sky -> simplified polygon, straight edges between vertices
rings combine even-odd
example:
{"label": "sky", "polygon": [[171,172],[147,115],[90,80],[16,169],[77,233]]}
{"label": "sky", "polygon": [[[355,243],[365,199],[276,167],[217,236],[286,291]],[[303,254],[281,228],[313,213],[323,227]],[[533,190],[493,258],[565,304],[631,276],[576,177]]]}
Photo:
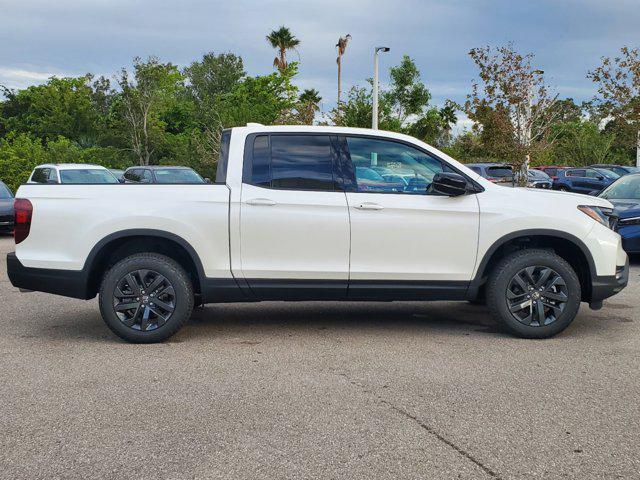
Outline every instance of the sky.
{"label": "sky", "polygon": [[352,38],[343,60],[343,90],[354,84],[362,85],[372,74],[372,59],[374,46],[388,46],[392,50],[380,58],[382,84],[388,79],[388,68],[398,63],[405,53],[414,59],[432,96],[432,104],[441,106],[447,98],[463,102],[476,75],[476,69],[467,53],[472,47],[497,46],[512,41],[520,53],[534,53],[534,65],[544,71],[548,82],[561,98],[570,97],[577,101],[588,100],[595,94],[594,84],[586,78],[587,71],[597,66],[601,56],[614,56],[621,46],[640,47],[640,0],[404,0],[384,1],[358,0],[260,0],[0,0],[0,84],[16,89],[44,82],[50,75],[75,76],[90,72],[111,77],[123,67],[130,67],[133,57],[159,56],[163,60],[183,67],[208,52],[232,52],[242,56],[248,75],[271,73],[274,52],[265,40],[266,34],[282,25],[288,26],[301,42],[297,54],[291,53],[289,59],[300,60],[300,72],[296,83],[302,88],[317,88],[323,97],[322,108],[328,112],[335,104],[337,92],[336,42],[340,36],[351,34]]}

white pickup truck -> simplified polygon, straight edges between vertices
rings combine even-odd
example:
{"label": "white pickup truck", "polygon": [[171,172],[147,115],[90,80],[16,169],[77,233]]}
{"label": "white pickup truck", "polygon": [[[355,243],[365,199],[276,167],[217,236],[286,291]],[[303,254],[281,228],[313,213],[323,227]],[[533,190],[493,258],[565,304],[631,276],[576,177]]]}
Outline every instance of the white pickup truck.
{"label": "white pickup truck", "polygon": [[557,192],[503,187],[492,184],[442,152],[414,138],[396,133],[347,128],[249,125],[224,131],[216,183],[196,185],[128,184],[75,185],[71,184],[22,185],[17,193],[15,238],[17,251],[8,255],[8,273],[13,286],[88,300],[99,294],[101,314],[111,331],[132,342],[157,342],[172,336],[189,318],[195,303],[277,300],[370,300],[452,300],[485,301],[494,317],[515,335],[531,338],[550,337],[570,325],[583,301],[599,309],[603,300],[626,287],[629,261],[612,226],[611,203],[600,198]]}

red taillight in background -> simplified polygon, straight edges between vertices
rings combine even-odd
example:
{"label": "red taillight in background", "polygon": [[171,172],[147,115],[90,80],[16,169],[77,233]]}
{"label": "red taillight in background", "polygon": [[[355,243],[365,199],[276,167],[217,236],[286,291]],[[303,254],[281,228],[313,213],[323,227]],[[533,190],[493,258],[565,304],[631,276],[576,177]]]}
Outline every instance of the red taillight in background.
{"label": "red taillight in background", "polygon": [[14,234],[15,244],[18,244],[24,240],[29,235],[32,217],[33,209],[32,203],[28,199],[16,198],[14,202],[15,216]]}

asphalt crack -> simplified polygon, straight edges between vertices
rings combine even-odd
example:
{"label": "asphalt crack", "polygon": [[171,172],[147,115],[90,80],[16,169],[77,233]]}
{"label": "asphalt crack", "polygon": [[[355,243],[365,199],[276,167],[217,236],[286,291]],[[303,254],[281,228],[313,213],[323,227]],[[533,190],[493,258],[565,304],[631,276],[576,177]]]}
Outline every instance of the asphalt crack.
{"label": "asphalt crack", "polygon": [[[481,469],[492,478],[500,480],[500,475],[482,462],[469,452],[441,434],[434,428],[419,419],[415,416],[378,395],[374,394],[379,403],[386,405],[406,418],[411,420],[428,433],[433,436],[438,440],[454,450],[459,454],[473,463]],[[359,387],[366,393],[373,393],[363,385],[350,379],[346,374],[341,373],[338,375],[345,377],[351,384]]]}

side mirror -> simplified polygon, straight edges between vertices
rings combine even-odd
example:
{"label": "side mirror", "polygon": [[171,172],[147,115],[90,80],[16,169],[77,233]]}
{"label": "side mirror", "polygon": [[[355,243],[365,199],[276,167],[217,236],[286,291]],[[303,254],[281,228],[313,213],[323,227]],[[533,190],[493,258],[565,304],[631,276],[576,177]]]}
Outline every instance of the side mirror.
{"label": "side mirror", "polygon": [[204,178],[205,183],[207,184],[211,184],[211,179],[207,177],[208,178]]}
{"label": "side mirror", "polygon": [[604,178],[603,176],[597,176],[596,178],[601,181],[605,179]]}
{"label": "side mirror", "polygon": [[124,184],[125,182],[124,178],[120,177],[117,178],[117,179],[119,183]]}
{"label": "side mirror", "polygon": [[461,175],[457,173],[442,172],[436,174],[433,178],[430,188],[433,192],[443,195],[450,196],[458,196],[466,194],[468,185],[467,180]]}

